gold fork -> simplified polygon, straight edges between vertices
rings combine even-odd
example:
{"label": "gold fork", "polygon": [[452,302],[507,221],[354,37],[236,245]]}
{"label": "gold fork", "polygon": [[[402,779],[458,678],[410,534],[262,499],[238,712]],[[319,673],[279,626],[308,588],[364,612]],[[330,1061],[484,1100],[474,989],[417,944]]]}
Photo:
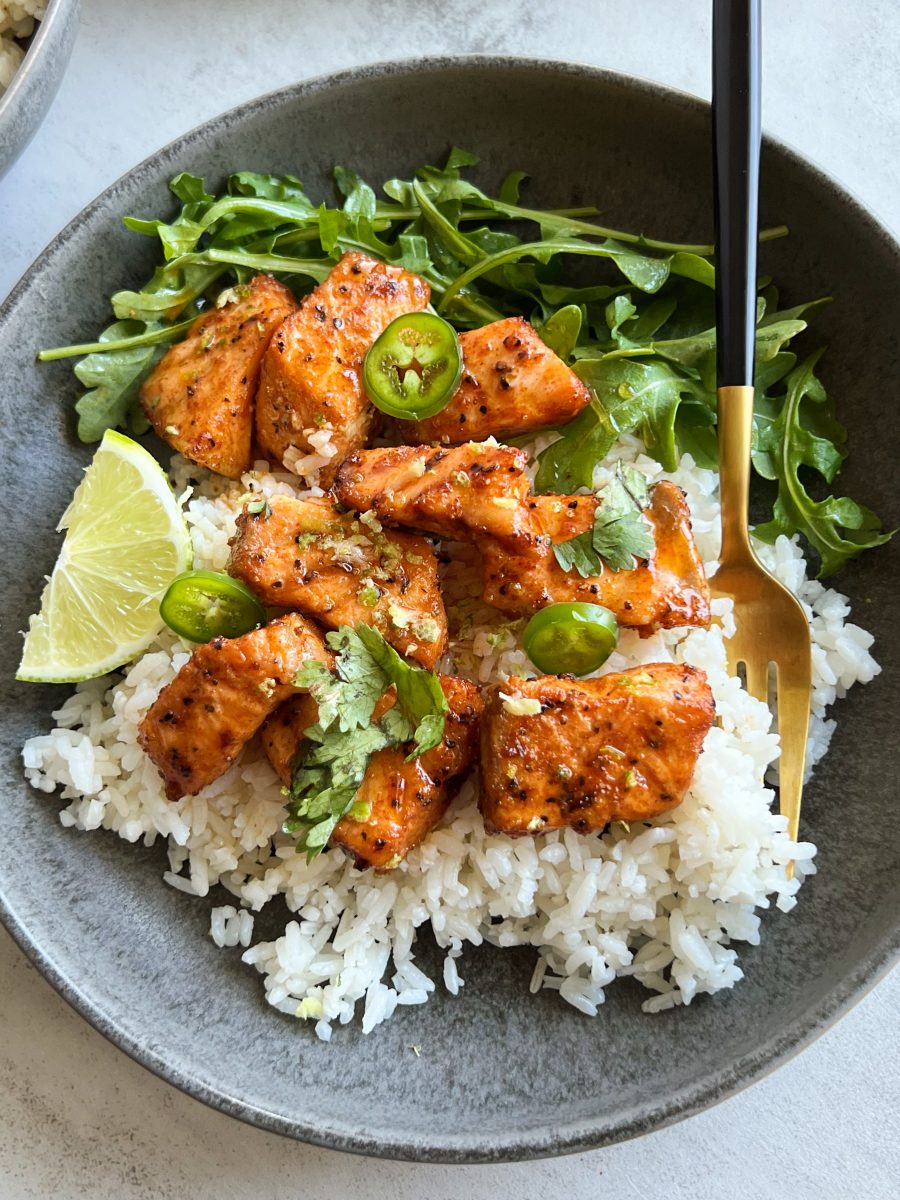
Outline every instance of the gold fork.
{"label": "gold fork", "polygon": [[722,542],[719,568],[712,580],[714,595],[733,599],[736,633],[726,644],[729,669],[736,674],[743,668],[747,692],[768,703],[770,665],[774,663],[778,726],[781,742],[779,802],[792,839],[797,839],[808,732],[811,678],[811,652],[808,620],[797,598],[761,566],[750,544],[748,509],[754,390],[753,386],[756,313],[756,265],[760,131],[760,0],[713,0],[713,104],[716,229],[716,294],[718,425]]}

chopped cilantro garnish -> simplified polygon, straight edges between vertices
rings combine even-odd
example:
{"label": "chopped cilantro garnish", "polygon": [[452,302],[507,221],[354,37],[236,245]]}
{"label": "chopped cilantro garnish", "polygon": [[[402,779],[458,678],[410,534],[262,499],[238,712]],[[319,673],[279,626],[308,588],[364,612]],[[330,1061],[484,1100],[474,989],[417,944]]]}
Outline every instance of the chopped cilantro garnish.
{"label": "chopped cilantro garnish", "polygon": [[272,514],[272,508],[266,498],[261,498],[252,501],[246,505],[246,510],[248,514],[257,515],[262,515],[263,520],[268,520]]}
{"label": "chopped cilantro garnish", "polygon": [[358,597],[361,603],[367,607],[375,607],[381,596],[381,590],[371,580],[367,580],[358,592]]}
{"label": "chopped cilantro garnish", "polygon": [[356,636],[385,680],[383,691],[392,684],[397,688],[398,707],[411,723],[415,748],[410,758],[417,757],[441,742],[448,705],[436,674],[406,662],[396,650],[388,644],[378,631],[366,625],[357,625]]}
{"label": "chopped cilantro garnish", "polygon": [[[310,860],[324,848],[338,822],[348,813],[358,820],[368,819],[369,812],[356,809],[355,798],[373,752],[413,741],[412,759],[441,743],[448,705],[436,674],[406,662],[374,628],[360,624],[355,630],[345,625],[327,635],[328,644],[335,653],[335,673],[319,662],[306,663],[294,679],[296,688],[308,690],[318,705],[318,722],[306,730],[289,791],[290,798],[284,831],[299,834],[298,848],[305,849]],[[380,698],[393,685],[397,690],[397,703],[375,723],[371,717]]]}
{"label": "chopped cilantro garnish", "polygon": [[389,735],[378,722],[345,734],[335,727],[325,730],[319,723],[306,730],[302,761],[294,773],[290,790],[289,815],[284,824],[284,831],[299,834],[298,849],[305,849],[311,861],[326,845],[336,825],[352,807],[372,754],[392,743]]}
{"label": "chopped cilantro garnish", "polygon": [[599,495],[600,503],[596,509],[592,529],[553,547],[556,560],[565,571],[575,570],[584,578],[601,574],[605,564],[615,570],[634,570],[636,558],[649,559],[655,548],[653,532],[641,513],[650,498],[645,478],[637,470],[619,463],[613,478]]}

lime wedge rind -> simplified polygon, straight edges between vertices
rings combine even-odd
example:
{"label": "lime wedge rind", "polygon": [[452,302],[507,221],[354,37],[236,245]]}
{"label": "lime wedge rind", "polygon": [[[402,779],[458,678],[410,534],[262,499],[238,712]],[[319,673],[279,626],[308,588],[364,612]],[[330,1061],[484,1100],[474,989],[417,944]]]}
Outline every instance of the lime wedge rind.
{"label": "lime wedge rind", "polygon": [[42,594],[40,611],[31,618],[16,679],[27,682],[74,683],[94,678],[121,667],[145,651],[164,626],[158,610],[159,600],[173,578],[192,566],[191,538],[185,517],[160,464],[140,445],[124,435],[108,430],[58,526],[68,530],[56,564]]}

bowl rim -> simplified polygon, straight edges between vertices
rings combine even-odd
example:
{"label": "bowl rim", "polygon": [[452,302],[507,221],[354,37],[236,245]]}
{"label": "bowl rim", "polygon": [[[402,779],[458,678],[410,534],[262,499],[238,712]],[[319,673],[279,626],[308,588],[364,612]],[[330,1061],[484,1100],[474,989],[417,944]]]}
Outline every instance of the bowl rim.
{"label": "bowl rim", "polygon": [[[347,1126],[321,1127],[293,1120],[185,1074],[160,1052],[121,1030],[99,1001],[57,968],[52,956],[34,941],[0,886],[0,919],[25,955],[75,1011],[135,1061],[169,1083],[211,1107],[255,1127],[328,1149],[406,1161],[455,1164],[521,1161],[590,1150],[627,1140],[675,1123],[743,1090],[797,1055],[853,1008],[900,960],[900,920],[856,967],[833,986],[827,997],[732,1064],[687,1085],[655,1105],[637,1104],[612,1119],[587,1118],[544,1130],[492,1132],[490,1143],[452,1135],[434,1136],[428,1144],[397,1137],[361,1135]],[[320,74],[259,95],[209,118],[154,151],[114,180],[64,226],[30,265],[0,305],[0,327],[5,323],[38,265],[53,259],[75,233],[132,175],[158,167],[165,155],[180,153],[204,130],[228,125],[289,101],[366,80],[472,68],[486,72],[517,71],[586,78],[702,113],[710,111],[708,100],[647,78],[579,62],[537,57],[467,54],[385,60]],[[848,210],[854,222],[869,227],[900,266],[900,244],[887,225],[844,186],[788,144],[764,134],[764,145],[826,186]],[[63,8],[62,0],[52,0],[54,14]]]}
{"label": "bowl rim", "polygon": [[[36,20],[36,27],[30,44],[10,83],[0,97],[0,117],[17,102],[19,93],[27,87],[36,69],[44,46],[55,34],[56,26],[66,20],[67,10],[78,9],[80,0],[49,0],[48,7],[44,17]],[[83,214],[79,213],[75,219]]]}

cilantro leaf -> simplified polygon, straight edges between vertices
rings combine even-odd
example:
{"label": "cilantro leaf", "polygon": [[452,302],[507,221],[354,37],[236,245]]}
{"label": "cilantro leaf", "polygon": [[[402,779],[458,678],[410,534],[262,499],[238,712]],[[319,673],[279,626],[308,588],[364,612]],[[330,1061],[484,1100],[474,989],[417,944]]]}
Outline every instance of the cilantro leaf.
{"label": "cilantro leaf", "polygon": [[600,575],[605,565],[615,570],[633,570],[636,558],[649,559],[656,548],[653,531],[643,517],[642,510],[649,501],[649,491],[645,478],[635,468],[619,463],[614,477],[598,496],[600,502],[595,511],[593,529],[552,548],[557,561],[567,572],[574,569],[584,578]]}
{"label": "cilantro leaf", "polygon": [[553,545],[553,552],[557,562],[566,572],[577,571],[582,578],[594,577],[602,574],[603,564],[593,545],[592,531],[587,531],[565,542]]}
{"label": "cilantro leaf", "polygon": [[[299,690],[307,690],[316,702],[318,707],[318,722],[323,730],[329,729],[338,717],[339,705],[344,697],[346,688],[345,682],[338,676],[332,673],[324,663],[317,661],[311,661],[304,664],[293,680],[294,686]],[[342,731],[347,732],[349,728],[355,728],[355,723]]]}
{"label": "cilantro leaf", "polygon": [[603,506],[601,506],[595,521],[592,540],[594,549],[609,567],[618,571],[634,569],[637,558],[648,559],[653,553],[655,544],[652,531],[639,513],[633,511],[608,519],[603,520]]}
{"label": "cilantro leaf", "polygon": [[335,667],[340,687],[336,692],[319,685],[328,698],[328,713],[335,712],[326,723],[330,725],[335,718],[341,733],[368,726],[376,705],[388,686],[382,673],[373,667],[371,656],[350,627],[344,626],[326,635],[326,641],[335,654]]}
{"label": "cilantro leaf", "polygon": [[640,511],[650,505],[650,487],[645,475],[634,467],[629,464],[619,461],[616,466],[615,479],[630,497]]}
{"label": "cilantro leaf", "polygon": [[396,687],[398,706],[413,725],[415,748],[409,757],[416,758],[442,741],[448,704],[436,674],[407,663],[394,648],[389,645],[374,627],[361,624],[356,627],[356,634],[385,678]]}
{"label": "cilantro leaf", "polygon": [[[308,860],[312,860],[326,845],[336,825],[352,808],[372,754],[392,744],[391,737],[380,724],[374,724],[345,733],[336,726],[324,731],[320,723],[306,730],[305,738],[291,782],[288,815],[283,826],[285,832],[298,834],[298,849],[306,850]],[[359,813],[356,819],[365,819],[369,813]]]}
{"label": "cilantro leaf", "polygon": [[[327,642],[335,654],[335,672],[320,662],[306,662],[294,678],[294,687],[310,692],[318,706],[318,722],[306,730],[293,772],[289,795],[288,814],[283,827],[286,832],[299,834],[298,849],[305,849],[311,861],[326,845],[337,823],[349,813],[357,820],[369,819],[355,798],[373,753],[383,748],[415,743],[409,761],[442,742],[448,705],[437,675],[406,662],[375,629],[360,623],[355,630],[345,625],[327,635]],[[392,685],[397,689],[397,702],[376,722],[371,722],[376,703]]]}
{"label": "cilantro leaf", "polygon": [[247,502],[245,511],[249,514],[261,516],[264,521],[270,520],[272,513],[272,509],[267,498],[264,497]]}

